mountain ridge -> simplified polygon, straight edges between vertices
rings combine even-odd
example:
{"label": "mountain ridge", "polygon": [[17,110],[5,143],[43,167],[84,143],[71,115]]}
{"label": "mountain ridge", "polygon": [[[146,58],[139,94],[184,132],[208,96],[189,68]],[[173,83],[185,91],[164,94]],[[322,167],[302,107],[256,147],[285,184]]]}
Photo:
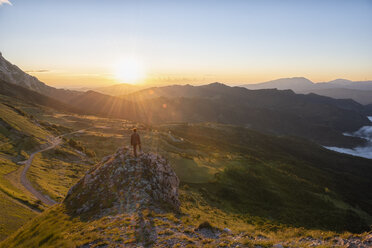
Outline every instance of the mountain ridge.
{"label": "mountain ridge", "polygon": [[17,66],[11,63],[4,58],[0,52],[0,78],[5,81],[25,88],[39,93],[44,95],[58,99],[59,101],[68,102],[70,98],[78,96],[81,92],[76,91],[61,89],[57,89],[53,87],[49,86],[37,79],[37,78],[26,73]]}
{"label": "mountain ridge", "polygon": [[305,93],[303,94],[313,93],[325,96],[327,96],[339,99],[344,99],[349,98],[354,100],[362,104],[368,104],[372,103],[372,81],[353,81],[345,79],[338,79],[332,80],[328,82],[321,82],[315,83],[305,78],[301,77],[294,77],[292,78],[283,78],[262,83],[248,84],[240,85],[243,87],[250,89],[265,89],[274,88],[282,90],[289,89],[293,90],[297,93]]}

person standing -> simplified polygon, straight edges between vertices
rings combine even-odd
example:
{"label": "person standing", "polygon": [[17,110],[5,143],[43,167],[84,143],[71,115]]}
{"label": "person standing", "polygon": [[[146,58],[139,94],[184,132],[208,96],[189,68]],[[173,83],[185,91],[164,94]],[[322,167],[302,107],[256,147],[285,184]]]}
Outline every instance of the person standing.
{"label": "person standing", "polygon": [[136,158],[137,156],[137,146],[138,146],[140,151],[142,151],[141,147],[141,143],[139,134],[137,133],[137,129],[135,128],[134,127],[133,132],[131,136],[131,144],[133,148],[133,153]]}

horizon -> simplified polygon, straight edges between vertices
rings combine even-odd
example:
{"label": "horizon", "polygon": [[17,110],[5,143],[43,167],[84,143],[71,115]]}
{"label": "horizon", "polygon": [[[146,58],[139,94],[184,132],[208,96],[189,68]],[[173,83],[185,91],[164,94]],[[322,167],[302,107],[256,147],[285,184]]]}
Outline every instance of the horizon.
{"label": "horizon", "polygon": [[314,82],[326,82],[338,79],[345,79],[353,81],[366,81],[372,79],[372,50],[369,45],[372,41],[371,24],[372,1],[284,1],[279,3],[274,1],[233,1],[228,4],[221,1],[206,1],[202,3],[194,1],[175,3],[168,1],[153,3],[122,1],[78,1],[33,1],[1,0],[0,5],[1,52],[6,59],[46,84],[59,88],[93,88],[125,83],[153,86],[181,84],[201,85],[215,82],[219,82],[233,86],[270,81],[281,78],[304,77]]}

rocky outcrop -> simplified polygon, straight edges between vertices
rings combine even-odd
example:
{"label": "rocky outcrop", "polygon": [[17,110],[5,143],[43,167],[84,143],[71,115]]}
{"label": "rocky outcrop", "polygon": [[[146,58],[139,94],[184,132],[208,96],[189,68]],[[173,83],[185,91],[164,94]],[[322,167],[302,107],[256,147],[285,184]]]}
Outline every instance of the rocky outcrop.
{"label": "rocky outcrop", "polygon": [[172,168],[167,161],[167,160],[158,155],[150,153],[144,153],[135,159],[128,148],[119,148],[114,155],[106,157],[86,174],[77,184],[70,189],[64,201],[66,208],[71,214],[85,216],[91,216],[98,217],[109,214],[130,213],[145,209],[151,209],[157,212],[172,210],[178,212],[180,207],[180,202],[178,198],[178,190],[179,180]]}

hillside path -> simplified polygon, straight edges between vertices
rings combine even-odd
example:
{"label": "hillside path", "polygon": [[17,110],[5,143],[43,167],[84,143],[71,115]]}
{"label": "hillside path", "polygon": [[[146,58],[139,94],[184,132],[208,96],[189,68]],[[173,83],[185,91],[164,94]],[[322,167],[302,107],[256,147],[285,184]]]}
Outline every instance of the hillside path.
{"label": "hillside path", "polygon": [[62,143],[62,137],[68,135],[75,133],[83,132],[86,130],[84,129],[81,130],[75,131],[70,133],[64,134],[54,138],[49,146],[40,150],[37,151],[31,154],[28,160],[27,160],[21,163],[26,165],[25,166],[22,171],[20,179],[22,185],[31,193],[38,199],[41,201],[45,204],[49,206],[56,204],[57,202],[35,189],[27,178],[26,176],[27,172],[29,169],[36,154],[49,150],[54,149],[54,148]]}

